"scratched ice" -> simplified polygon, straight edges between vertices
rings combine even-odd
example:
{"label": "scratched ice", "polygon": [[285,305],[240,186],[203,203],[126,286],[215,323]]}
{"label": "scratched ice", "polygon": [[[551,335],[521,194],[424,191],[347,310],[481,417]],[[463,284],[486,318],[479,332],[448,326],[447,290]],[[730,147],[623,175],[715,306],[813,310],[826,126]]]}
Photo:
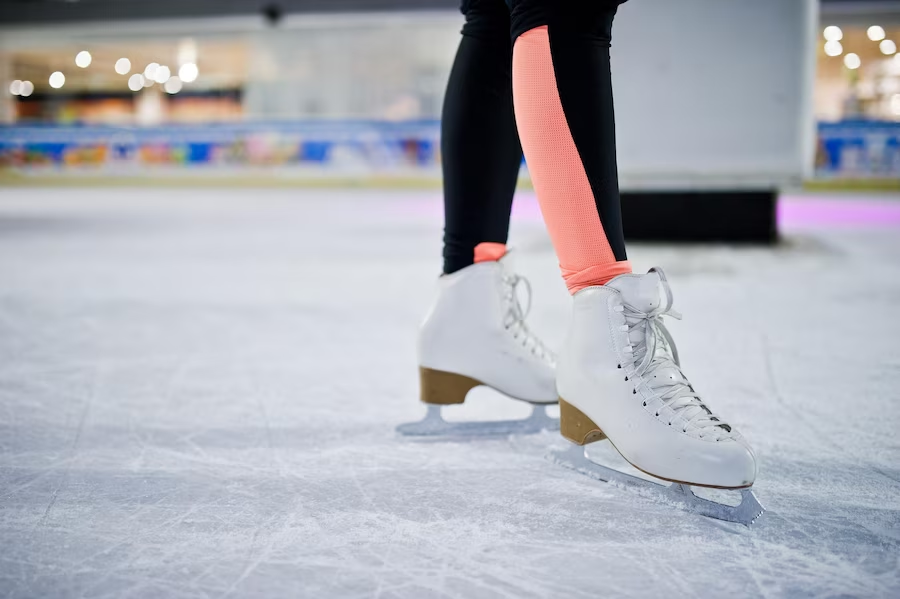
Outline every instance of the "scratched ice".
{"label": "scratched ice", "polygon": [[[372,597],[900,596],[900,406],[900,316],[900,202],[882,199],[815,200],[838,219],[819,218],[804,198],[787,201],[786,241],[777,248],[632,246],[636,267],[666,266],[684,321],[672,324],[688,373],[717,409],[731,417],[758,449],[762,471],[755,490],[770,512],[751,530],[698,517],[561,469],[543,458],[549,446],[563,444],[555,434],[464,443],[412,442],[396,437],[393,427],[423,415],[418,403],[413,339],[440,263],[440,205],[436,193],[286,190],[8,189],[0,191],[0,597]],[[512,231],[522,267],[535,287],[534,327],[556,346],[566,325],[568,300],[531,196],[522,196]],[[457,417],[519,417],[528,410],[479,391]],[[880,210],[883,218],[853,220]]]}

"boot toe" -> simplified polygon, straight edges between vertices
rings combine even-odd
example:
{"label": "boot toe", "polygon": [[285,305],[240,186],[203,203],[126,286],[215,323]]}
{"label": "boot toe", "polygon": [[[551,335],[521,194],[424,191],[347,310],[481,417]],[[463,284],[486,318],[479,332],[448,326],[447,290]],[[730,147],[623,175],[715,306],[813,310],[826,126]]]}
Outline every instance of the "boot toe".
{"label": "boot toe", "polygon": [[742,438],[717,444],[722,451],[722,455],[716,468],[711,471],[714,479],[709,481],[710,486],[725,487],[748,487],[754,483],[757,472],[756,458],[752,449]]}

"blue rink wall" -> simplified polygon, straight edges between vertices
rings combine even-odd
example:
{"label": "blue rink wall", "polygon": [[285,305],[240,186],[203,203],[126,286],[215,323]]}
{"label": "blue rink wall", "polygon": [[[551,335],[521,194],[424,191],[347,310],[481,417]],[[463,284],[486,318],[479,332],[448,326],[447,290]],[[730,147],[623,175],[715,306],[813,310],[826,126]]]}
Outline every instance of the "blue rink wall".
{"label": "blue rink wall", "polygon": [[858,120],[848,120],[839,122],[819,124],[815,171],[817,177],[830,178],[900,178],[900,122],[885,122]]}
{"label": "blue rink wall", "polygon": [[[67,126],[8,126],[0,128],[0,167],[28,174],[76,173],[137,174],[162,168],[173,173],[194,171],[239,173],[267,167],[309,175],[377,174],[382,175],[437,174],[440,162],[439,122],[435,120],[396,122],[364,120],[239,123],[153,127]],[[818,124],[815,177],[827,179],[853,178],[900,179],[900,122],[843,121]]]}
{"label": "blue rink wall", "polygon": [[398,174],[439,172],[439,122],[432,120],[398,122],[341,120],[332,121],[272,122],[171,126],[149,128],[97,126],[41,126],[0,128],[0,166],[27,173],[68,172],[102,172],[106,174],[140,174],[143,170],[174,166],[176,171],[239,172],[265,166],[311,174]]}

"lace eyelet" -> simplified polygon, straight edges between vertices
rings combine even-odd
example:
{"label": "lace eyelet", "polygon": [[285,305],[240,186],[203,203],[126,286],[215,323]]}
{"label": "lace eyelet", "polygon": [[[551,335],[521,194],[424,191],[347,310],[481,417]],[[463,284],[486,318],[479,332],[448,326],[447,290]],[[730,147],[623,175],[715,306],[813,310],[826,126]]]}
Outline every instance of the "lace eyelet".
{"label": "lace eyelet", "polygon": [[633,394],[636,394],[636,390],[633,390]]}
{"label": "lace eyelet", "polygon": [[641,404],[645,407],[648,405],[646,404],[648,403],[644,402]]}
{"label": "lace eyelet", "polygon": [[617,364],[617,368],[620,369],[622,368],[621,364]]}
{"label": "lace eyelet", "polygon": [[624,380],[627,381],[630,379],[626,376]]}

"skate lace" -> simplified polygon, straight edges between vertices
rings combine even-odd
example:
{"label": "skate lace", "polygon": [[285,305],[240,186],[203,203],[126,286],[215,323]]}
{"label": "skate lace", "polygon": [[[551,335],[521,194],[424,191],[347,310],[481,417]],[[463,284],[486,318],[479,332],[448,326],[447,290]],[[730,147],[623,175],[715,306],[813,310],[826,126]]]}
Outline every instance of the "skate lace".
{"label": "skate lace", "polygon": [[665,292],[666,302],[650,312],[645,312],[625,303],[616,307],[617,311],[624,312],[627,324],[622,328],[630,333],[638,329],[643,333],[642,340],[625,348],[625,352],[633,355],[634,376],[642,379],[655,395],[647,400],[659,399],[661,404],[655,413],[657,417],[665,406],[684,419],[683,432],[695,431],[701,439],[710,437],[717,441],[734,438],[738,435],[732,428],[706,406],[681,370],[677,348],[671,335],[663,322],[663,317],[667,316],[680,320],[682,316],[672,308],[673,296],[664,272],[655,267],[651,272],[657,272]]}
{"label": "skate lace", "polygon": [[[504,300],[507,309],[504,319],[504,326],[520,344],[537,357],[553,364],[555,363],[555,355],[528,327],[525,320],[531,308],[532,289],[528,279],[517,274],[504,274],[503,278],[504,286]],[[518,288],[520,283],[524,285],[527,293],[527,302],[524,310],[519,299]]]}

